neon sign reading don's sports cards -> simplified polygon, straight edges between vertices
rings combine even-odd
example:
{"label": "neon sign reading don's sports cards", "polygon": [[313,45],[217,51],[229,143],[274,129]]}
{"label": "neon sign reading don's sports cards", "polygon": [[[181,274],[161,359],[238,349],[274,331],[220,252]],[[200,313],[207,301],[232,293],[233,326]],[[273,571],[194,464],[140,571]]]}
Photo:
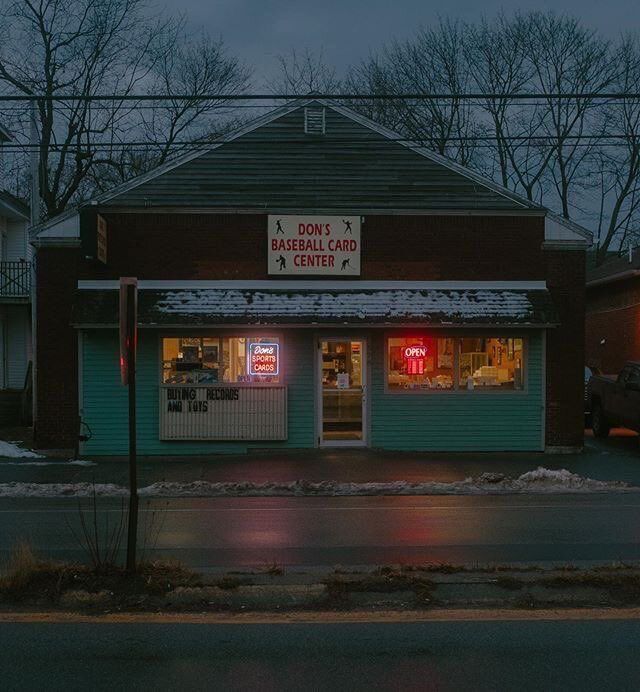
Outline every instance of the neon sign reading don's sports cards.
{"label": "neon sign reading don's sports cards", "polygon": [[248,368],[250,376],[277,376],[279,373],[279,343],[250,342],[249,344],[248,359]]}
{"label": "neon sign reading don's sports cards", "polygon": [[321,275],[360,276],[361,245],[361,216],[291,215],[269,215],[268,220],[268,247],[267,254],[269,275],[276,276],[299,275]]}

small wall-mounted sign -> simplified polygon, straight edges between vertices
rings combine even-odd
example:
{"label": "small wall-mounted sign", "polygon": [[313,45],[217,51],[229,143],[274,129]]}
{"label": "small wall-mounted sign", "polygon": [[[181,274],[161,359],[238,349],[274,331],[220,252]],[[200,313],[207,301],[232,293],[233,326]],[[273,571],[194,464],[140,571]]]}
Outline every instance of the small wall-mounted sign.
{"label": "small wall-mounted sign", "polygon": [[97,215],[96,236],[96,258],[102,263],[107,264],[107,238],[108,234],[107,227],[107,222],[105,218],[99,214]]}
{"label": "small wall-mounted sign", "polygon": [[268,219],[268,274],[273,275],[325,275],[356,276],[360,275],[361,240],[361,216],[306,216],[270,215]]}
{"label": "small wall-mounted sign", "polygon": [[248,368],[250,376],[277,376],[279,372],[279,344],[275,343],[253,342],[249,344],[248,359]]}

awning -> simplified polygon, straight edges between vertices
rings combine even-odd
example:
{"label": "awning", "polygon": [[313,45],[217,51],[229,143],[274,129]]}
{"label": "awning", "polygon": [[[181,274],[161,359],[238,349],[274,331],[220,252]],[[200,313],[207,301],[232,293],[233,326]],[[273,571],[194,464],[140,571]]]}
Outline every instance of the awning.
{"label": "awning", "polygon": [[[409,289],[361,289],[319,288],[283,289],[228,288],[140,289],[138,303],[138,319],[140,327],[199,327],[229,325],[281,326],[344,325],[423,325],[439,326],[492,325],[530,327],[555,326],[559,321],[547,289]],[[77,290],[72,321],[78,327],[116,326],[118,322],[118,290],[89,288]]]}

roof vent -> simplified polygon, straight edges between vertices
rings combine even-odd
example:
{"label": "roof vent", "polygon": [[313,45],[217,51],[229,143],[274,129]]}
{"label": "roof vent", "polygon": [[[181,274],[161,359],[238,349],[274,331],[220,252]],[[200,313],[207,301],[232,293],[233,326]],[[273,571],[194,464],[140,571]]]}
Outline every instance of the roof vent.
{"label": "roof vent", "polygon": [[304,124],[305,134],[320,135],[325,135],[325,107],[305,107],[304,114]]}

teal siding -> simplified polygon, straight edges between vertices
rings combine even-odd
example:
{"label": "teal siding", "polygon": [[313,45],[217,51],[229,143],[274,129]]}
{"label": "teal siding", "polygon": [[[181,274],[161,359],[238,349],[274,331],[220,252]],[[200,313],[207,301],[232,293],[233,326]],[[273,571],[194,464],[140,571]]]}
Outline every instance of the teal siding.
{"label": "teal siding", "polygon": [[[509,451],[542,450],[543,446],[543,332],[532,332],[527,341],[527,389],[523,392],[431,392],[420,395],[384,392],[384,336],[381,331],[371,331],[369,341],[369,383],[370,443],[372,447],[403,450],[458,451]],[[315,446],[315,425],[314,378],[316,371],[313,330],[286,331],[283,344],[285,376],[288,387],[288,440],[281,442],[238,443],[232,442],[159,441],[158,416],[159,343],[157,333],[141,330],[139,345],[138,384],[138,448],[141,455],[183,455],[229,453],[241,453],[253,448],[307,448]],[[118,362],[118,340],[116,330],[94,330],[83,333],[82,362],[82,418],[91,428],[92,438],[82,447],[85,455],[123,455],[127,453],[127,390],[120,385]]]}
{"label": "teal siding", "polygon": [[[227,453],[241,453],[253,448],[313,447],[315,442],[313,386],[314,361],[313,334],[305,331],[286,333],[283,352],[288,354],[284,364],[288,388],[288,441],[282,442],[237,443],[233,442],[159,441],[159,342],[157,333],[140,331],[137,380],[138,388],[138,450],[141,455],[183,455]],[[120,383],[117,332],[110,330],[95,330],[83,332],[82,369],[82,418],[90,426],[92,438],[82,446],[85,455],[123,455],[128,453],[127,391]]]}
{"label": "teal siding", "polygon": [[486,392],[474,391],[428,392],[422,395],[407,393],[385,393],[383,338],[373,339],[371,363],[372,372],[371,387],[371,446],[389,449],[407,450],[454,451],[523,451],[543,449],[543,404],[544,390],[543,343],[542,332],[533,332],[528,339],[527,390],[522,392]]}

